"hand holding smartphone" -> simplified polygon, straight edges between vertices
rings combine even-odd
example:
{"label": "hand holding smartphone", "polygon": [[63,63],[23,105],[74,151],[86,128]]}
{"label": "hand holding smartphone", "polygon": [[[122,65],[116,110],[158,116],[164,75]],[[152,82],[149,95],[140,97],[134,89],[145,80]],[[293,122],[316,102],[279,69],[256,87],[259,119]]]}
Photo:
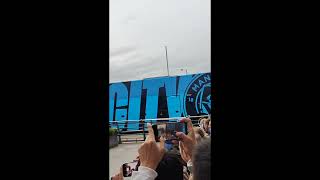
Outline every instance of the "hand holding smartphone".
{"label": "hand holding smartphone", "polygon": [[123,176],[125,177],[129,177],[132,176],[132,172],[134,171],[138,171],[138,167],[140,166],[140,161],[138,160],[133,160],[132,162],[126,163],[122,165]]}
{"label": "hand holding smartphone", "polygon": [[182,132],[186,134],[187,134],[187,128],[186,123],[180,121],[184,118],[178,118],[176,122],[163,122],[157,123],[152,126],[154,133],[155,138],[158,143],[159,141],[161,136],[164,138],[165,142],[165,147],[168,151],[169,150],[172,148],[173,144],[179,144],[177,143],[181,140],[176,136],[176,132]]}

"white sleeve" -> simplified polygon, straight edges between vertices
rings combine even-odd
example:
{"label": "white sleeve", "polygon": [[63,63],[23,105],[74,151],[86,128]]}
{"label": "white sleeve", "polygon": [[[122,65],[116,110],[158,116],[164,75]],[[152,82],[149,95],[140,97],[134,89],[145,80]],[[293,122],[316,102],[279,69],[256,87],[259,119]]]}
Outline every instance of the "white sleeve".
{"label": "white sleeve", "polygon": [[148,168],[149,167],[139,166],[138,171],[133,171],[132,173],[131,180],[154,180],[157,176],[158,175],[157,172],[152,169]]}
{"label": "white sleeve", "polygon": [[187,167],[190,173],[192,174],[192,163],[191,158],[187,163]]}

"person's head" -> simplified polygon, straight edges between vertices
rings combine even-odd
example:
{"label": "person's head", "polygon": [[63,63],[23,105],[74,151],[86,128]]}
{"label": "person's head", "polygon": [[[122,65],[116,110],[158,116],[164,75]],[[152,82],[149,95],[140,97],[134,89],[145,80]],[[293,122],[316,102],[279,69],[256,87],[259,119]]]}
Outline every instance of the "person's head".
{"label": "person's head", "polygon": [[208,130],[208,134],[211,135],[211,120],[209,121]]}
{"label": "person's head", "polygon": [[162,159],[158,165],[156,169],[156,171],[158,174],[158,176],[154,179],[157,180],[183,180],[183,166],[180,159],[178,158],[180,158],[177,154],[169,153],[165,153],[164,157]]}
{"label": "person's head", "polygon": [[203,129],[199,127],[193,127],[195,133],[195,137],[198,143],[199,142],[200,142],[202,138],[206,137],[205,136],[205,133]]}
{"label": "person's head", "polygon": [[203,117],[199,119],[199,124],[200,128],[202,125],[203,127],[204,119],[207,119]]}
{"label": "person's head", "polygon": [[192,168],[193,174],[193,180],[207,180],[211,179],[211,138],[208,138],[201,141],[201,142],[197,144],[193,152],[192,162],[193,166]]}
{"label": "person's head", "polygon": [[210,121],[209,119],[204,119],[203,122],[203,128],[206,133],[208,133],[209,129],[209,125]]}

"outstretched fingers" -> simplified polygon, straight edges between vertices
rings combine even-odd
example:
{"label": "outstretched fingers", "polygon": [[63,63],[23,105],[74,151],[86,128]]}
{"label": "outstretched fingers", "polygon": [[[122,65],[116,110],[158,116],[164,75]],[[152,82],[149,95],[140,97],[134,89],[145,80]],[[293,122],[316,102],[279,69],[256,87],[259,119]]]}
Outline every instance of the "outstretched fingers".
{"label": "outstretched fingers", "polygon": [[153,129],[151,124],[149,122],[147,125],[148,133],[148,135],[146,139],[146,142],[151,141],[155,141],[155,138]]}
{"label": "outstretched fingers", "polygon": [[192,140],[194,142],[196,142],[195,134],[194,132],[193,125],[191,119],[187,118],[184,118],[180,121],[183,122],[187,123],[188,134],[189,138],[190,136]]}

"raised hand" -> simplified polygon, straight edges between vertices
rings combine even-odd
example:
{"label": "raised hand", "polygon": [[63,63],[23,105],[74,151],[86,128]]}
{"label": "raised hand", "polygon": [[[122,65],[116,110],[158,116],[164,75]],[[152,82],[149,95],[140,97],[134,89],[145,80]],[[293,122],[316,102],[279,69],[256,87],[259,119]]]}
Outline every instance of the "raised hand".
{"label": "raised hand", "polygon": [[160,141],[160,145],[159,147],[156,143],[153,129],[150,123],[148,123],[148,135],[145,141],[140,147],[138,150],[139,154],[139,158],[141,163],[141,166],[144,166],[150,168],[154,170],[156,169],[163,156],[165,152],[164,144],[164,140],[161,136]]}
{"label": "raised hand", "polygon": [[179,138],[181,140],[179,144],[180,148],[183,149],[184,154],[185,152],[185,157],[192,157],[192,152],[194,147],[196,143],[195,133],[194,132],[192,123],[191,119],[187,118],[183,118],[181,121],[181,122],[185,122],[187,123],[188,135],[186,135],[182,132],[177,132],[176,134]]}

